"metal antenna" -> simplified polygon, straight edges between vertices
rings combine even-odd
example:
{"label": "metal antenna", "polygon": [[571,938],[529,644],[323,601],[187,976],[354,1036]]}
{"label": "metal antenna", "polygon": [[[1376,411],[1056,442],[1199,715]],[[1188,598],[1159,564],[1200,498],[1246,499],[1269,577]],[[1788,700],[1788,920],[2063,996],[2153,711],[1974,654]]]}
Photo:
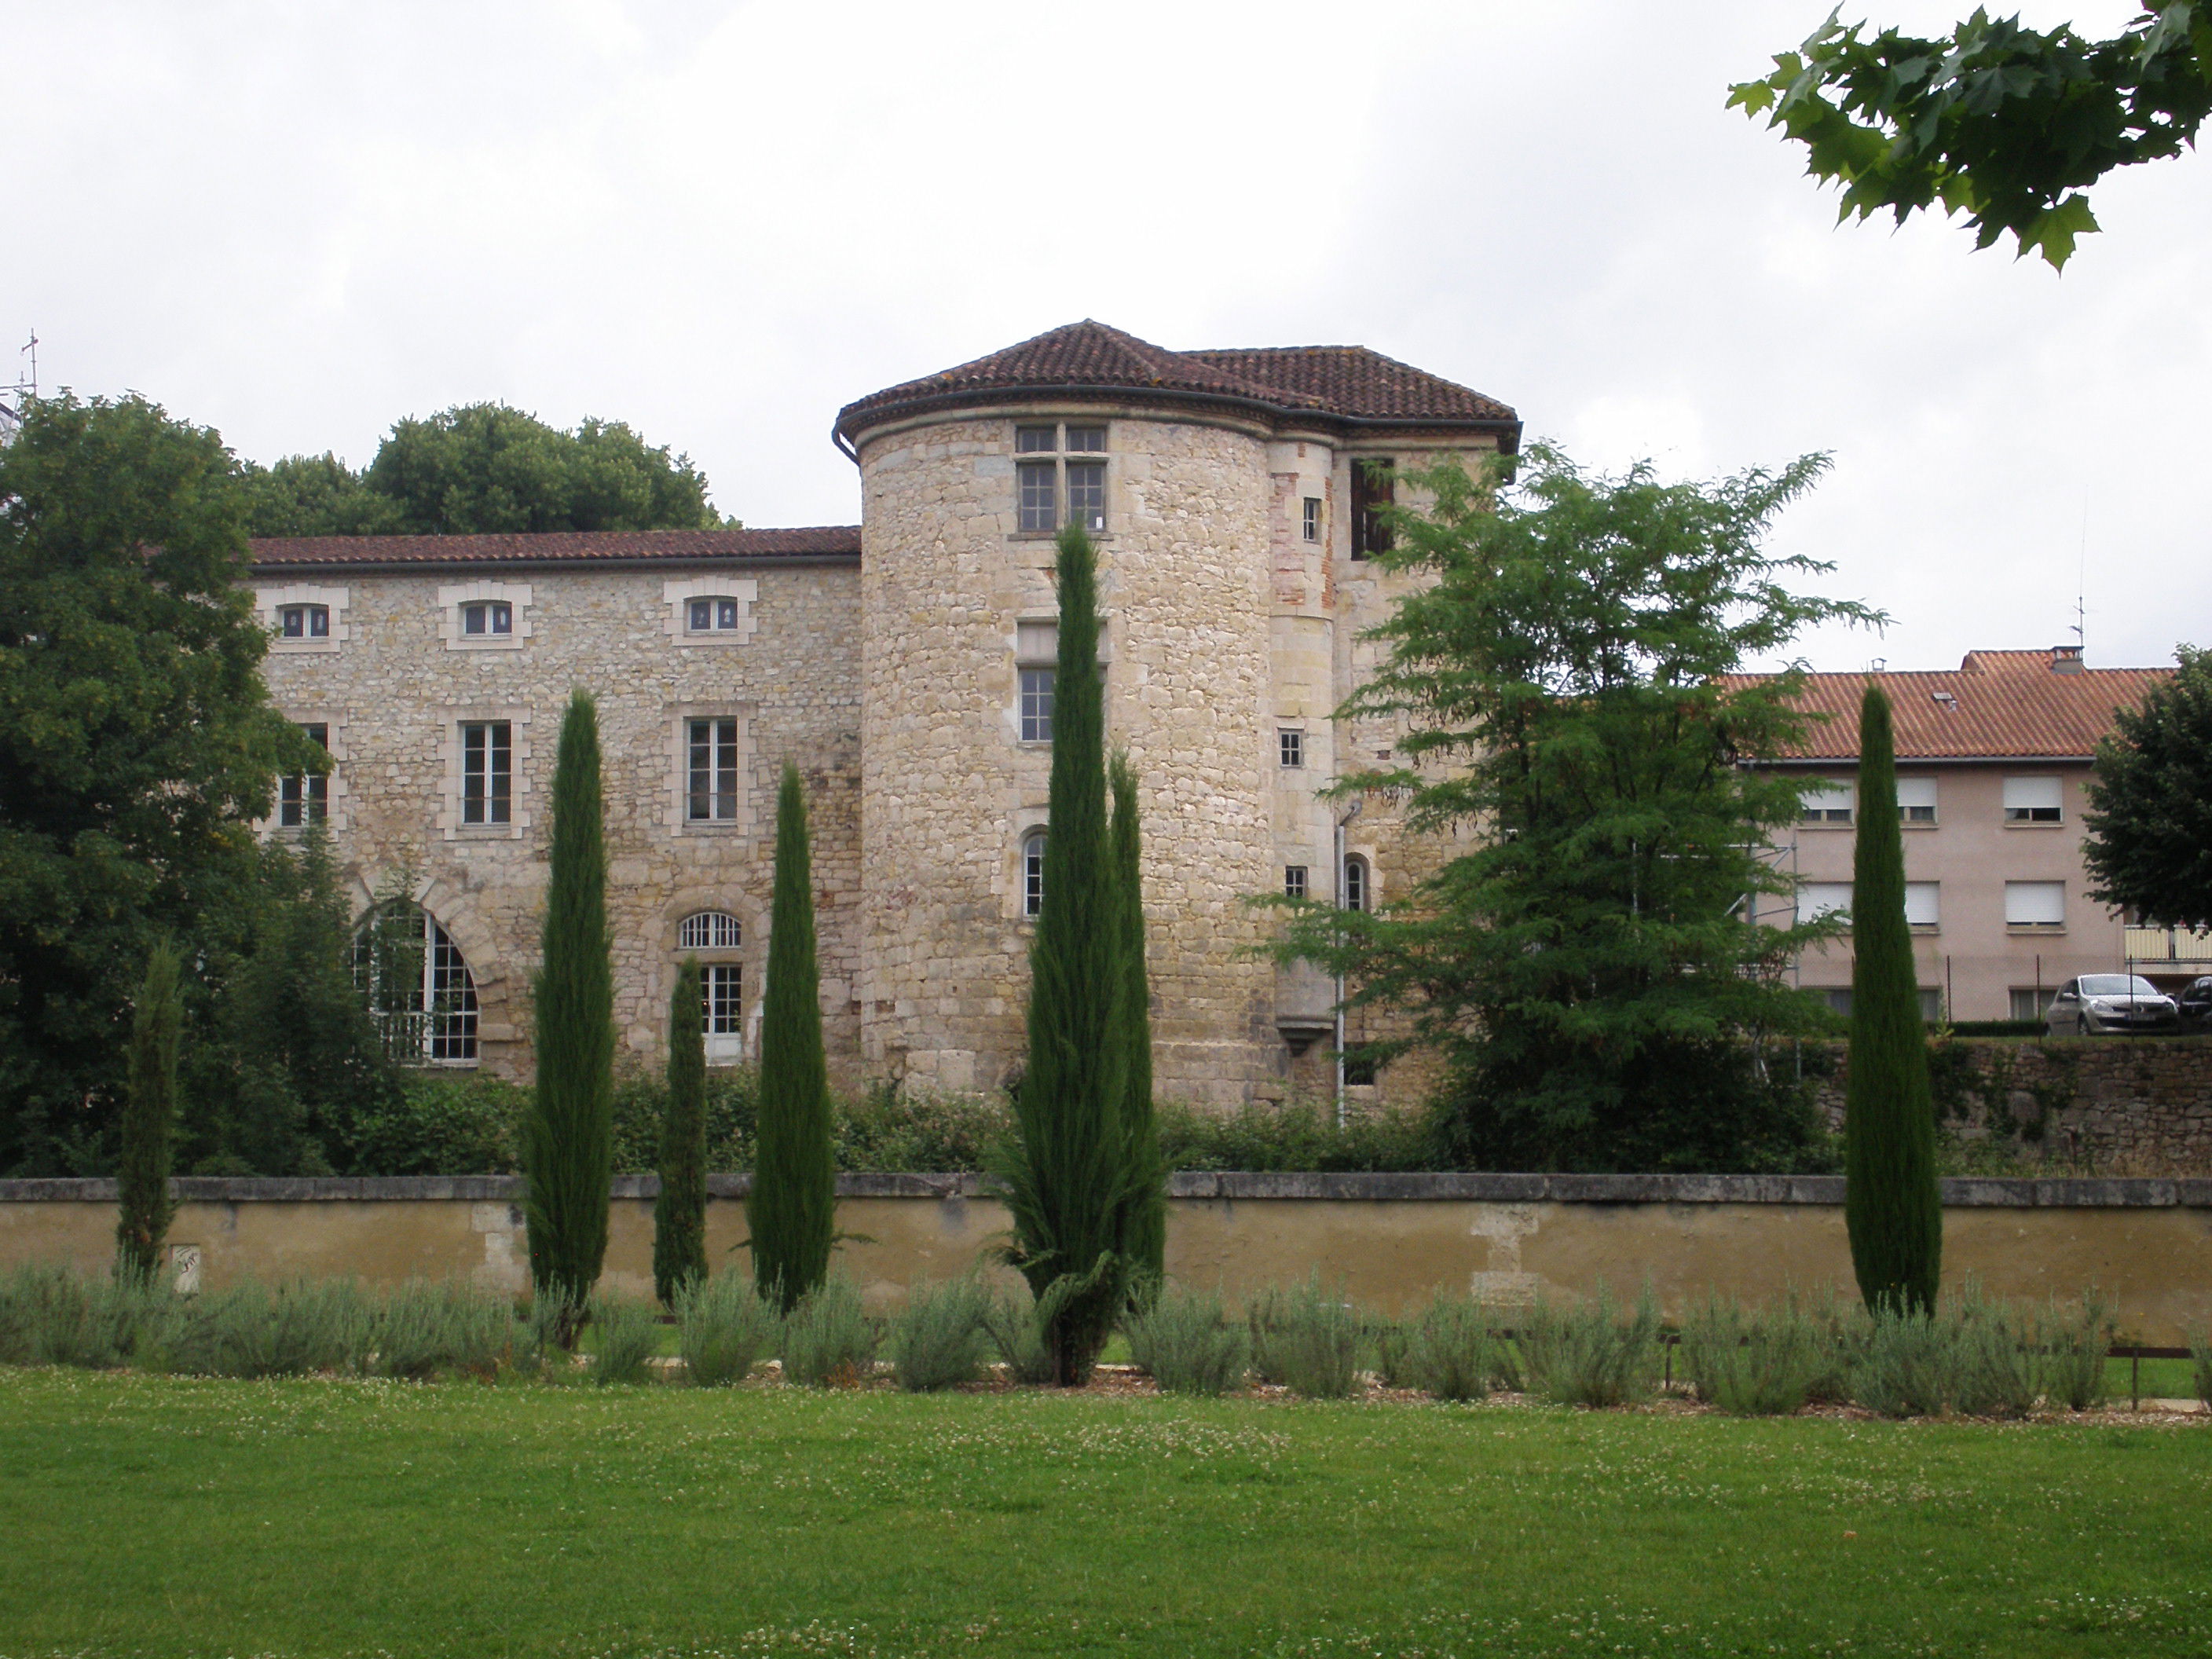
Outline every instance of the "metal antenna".
{"label": "metal antenna", "polygon": [[2086,552],[2089,514],[2088,488],[2085,483],[2081,539],[2077,556],[2077,593],[2075,621],[2072,631],[2075,634],[2077,648],[2086,662]]}

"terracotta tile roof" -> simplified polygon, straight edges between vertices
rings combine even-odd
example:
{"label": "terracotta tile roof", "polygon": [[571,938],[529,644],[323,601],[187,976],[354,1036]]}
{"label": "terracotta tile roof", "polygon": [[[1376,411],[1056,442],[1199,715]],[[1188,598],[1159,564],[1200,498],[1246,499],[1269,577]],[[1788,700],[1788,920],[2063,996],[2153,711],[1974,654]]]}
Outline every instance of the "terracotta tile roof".
{"label": "terracotta tile roof", "polygon": [[[1968,653],[1957,671],[1809,674],[1802,706],[1830,717],[1814,725],[1807,744],[1788,758],[1812,760],[1855,760],[1858,753],[1858,718],[1863,693],[1869,684],[1880,684],[1891,700],[1898,757],[1902,760],[2070,757],[2087,760],[2112,726],[2114,710],[2136,702],[2175,672],[2170,669],[2086,669],[2055,672],[2051,651],[1976,651]],[[1745,684],[1766,677],[1731,676],[1730,683]]]}
{"label": "terracotta tile roof", "polygon": [[256,568],[334,565],[439,565],[654,561],[709,562],[720,560],[843,556],[859,556],[861,530],[852,526],[707,531],[604,532],[435,536],[383,536],[258,538],[250,542],[251,561]]}
{"label": "terracotta tile roof", "polygon": [[1230,399],[1281,416],[1304,415],[1326,421],[1498,428],[1506,449],[1517,448],[1520,422],[1510,406],[1361,347],[1318,347],[1174,352],[1088,319],[933,375],[887,388],[848,404],[839,414],[835,431],[844,442],[868,427],[920,410],[987,402],[1013,391],[1053,390],[1133,393],[1165,399]]}

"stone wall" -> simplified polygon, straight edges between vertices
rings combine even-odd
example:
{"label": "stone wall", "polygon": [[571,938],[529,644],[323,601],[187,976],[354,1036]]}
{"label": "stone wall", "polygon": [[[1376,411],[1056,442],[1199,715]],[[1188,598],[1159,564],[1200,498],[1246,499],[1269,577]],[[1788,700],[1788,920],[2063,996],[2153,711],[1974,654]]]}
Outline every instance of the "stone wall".
{"label": "stone wall", "polygon": [[[334,843],[359,905],[402,866],[416,872],[415,894],[467,957],[482,1007],[479,1052],[488,1069],[526,1077],[531,1068],[527,977],[538,959],[550,827],[547,807],[561,716],[573,690],[587,689],[599,699],[618,1026],[630,1061],[659,1064],[681,919],[700,909],[726,909],[740,918],[748,1036],[757,1014],[768,933],[776,780],[784,757],[796,760],[809,781],[828,1046],[848,1080],[857,1079],[860,715],[858,573],[851,559],[780,567],[501,570],[399,574],[329,571],[312,578],[317,601],[333,604],[337,637],[300,650],[276,641],[265,669],[275,702],[291,719],[326,724],[337,763],[330,810]],[[744,787],[734,823],[696,825],[684,822],[683,720],[725,714],[739,719]],[[459,722],[509,720],[514,735],[514,822],[506,827],[464,825],[458,806]],[[750,625],[726,637],[687,635],[681,605],[692,592],[739,595]],[[514,605],[514,634],[490,646],[458,637],[457,607],[472,599],[503,599]],[[307,578],[260,584],[264,611],[298,596]]]}
{"label": "stone wall", "polygon": [[[1206,1175],[1173,1177],[1166,1257],[1171,1278],[1232,1299],[1318,1275],[1364,1304],[1403,1313],[1447,1288],[1508,1304],[1592,1292],[1601,1281],[1622,1297],[1649,1283],[1666,1311],[1677,1319],[1711,1291],[1756,1303],[1829,1287],[1852,1293],[1838,1177]],[[343,1274],[389,1284],[413,1276],[459,1277],[517,1293],[528,1285],[518,1180],[484,1176],[372,1181],[182,1180],[171,1241],[210,1288],[240,1279]],[[1974,1181],[1945,1182],[1945,1277],[2007,1297],[2071,1299],[2093,1285],[2116,1303],[2124,1340],[2172,1345],[2212,1324],[2212,1181]],[[971,1176],[849,1176],[840,1178],[838,1267],[858,1279],[872,1306],[893,1306],[916,1281],[941,1280],[988,1263],[988,1247],[1008,1224],[988,1183]],[[0,1267],[55,1261],[101,1272],[112,1261],[115,1211],[112,1181],[0,1181]],[[653,1177],[617,1178],[605,1282],[625,1295],[650,1295]],[[710,1177],[708,1260],[743,1263],[744,1177]]]}
{"label": "stone wall", "polygon": [[[1931,1074],[1940,1116],[1963,1139],[2124,1174],[2212,1173],[2212,1036],[2180,1037],[1948,1038],[1930,1044]],[[1848,1067],[1844,1044],[1817,1046],[1832,1073],[1818,1083],[1815,1097],[1833,1125],[1841,1126]]]}

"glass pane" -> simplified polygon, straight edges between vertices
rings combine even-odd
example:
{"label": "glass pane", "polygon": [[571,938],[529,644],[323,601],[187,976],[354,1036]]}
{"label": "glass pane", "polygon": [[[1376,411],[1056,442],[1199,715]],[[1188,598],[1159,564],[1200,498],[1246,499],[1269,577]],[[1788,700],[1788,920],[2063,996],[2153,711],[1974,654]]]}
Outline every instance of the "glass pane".
{"label": "glass pane", "polygon": [[742,1028],[742,965],[738,963],[708,964],[702,971],[705,1034],[710,1036],[738,1035]]}
{"label": "glass pane", "polygon": [[1024,742],[1050,742],[1052,735],[1052,717],[1055,669],[1026,668],[1020,671],[1020,709],[1021,740]]}
{"label": "glass pane", "polygon": [[733,630],[738,627],[738,605],[735,599],[723,599],[717,601],[715,627],[721,630]]}
{"label": "glass pane", "polygon": [[1068,462],[1067,466],[1069,520],[1093,532],[1102,532],[1105,529],[1106,498],[1106,465],[1102,462]]}
{"label": "glass pane", "polygon": [[280,628],[283,637],[289,638],[305,637],[305,616],[303,607],[294,606],[283,609],[280,612]]}
{"label": "glass pane", "polygon": [[1103,453],[1106,449],[1106,428],[1103,426],[1084,426],[1070,425],[1066,429],[1066,448],[1072,452]]}
{"label": "glass pane", "polygon": [[1055,465],[1048,463],[1023,463],[1018,465],[1018,528],[1024,532],[1050,531],[1057,528]]}
{"label": "glass pane", "polygon": [[463,631],[465,635],[482,635],[487,631],[487,607],[477,605],[465,607],[463,611]]}
{"label": "glass pane", "polygon": [[1024,842],[1024,910],[1025,915],[1033,916],[1040,914],[1042,907],[1046,833],[1040,831],[1030,835]]}
{"label": "glass pane", "polygon": [[512,608],[503,602],[489,606],[491,632],[495,635],[507,635],[512,632]]}
{"label": "glass pane", "polygon": [[1052,452],[1055,447],[1055,429],[1052,425],[1018,427],[1016,435],[1016,448],[1018,453]]}
{"label": "glass pane", "polygon": [[689,608],[689,627],[693,631],[708,631],[713,625],[713,601],[707,599],[696,599],[691,602]]}
{"label": "glass pane", "polygon": [[1307,866],[1291,866],[1285,868],[1285,892],[1287,896],[1297,899],[1305,899],[1308,891]]}
{"label": "glass pane", "polygon": [[309,607],[307,612],[307,630],[310,637],[328,638],[330,632],[330,613],[327,607],[319,605]]}
{"label": "glass pane", "polygon": [[489,821],[499,824],[510,822],[511,777],[510,727],[507,722],[489,723]]}

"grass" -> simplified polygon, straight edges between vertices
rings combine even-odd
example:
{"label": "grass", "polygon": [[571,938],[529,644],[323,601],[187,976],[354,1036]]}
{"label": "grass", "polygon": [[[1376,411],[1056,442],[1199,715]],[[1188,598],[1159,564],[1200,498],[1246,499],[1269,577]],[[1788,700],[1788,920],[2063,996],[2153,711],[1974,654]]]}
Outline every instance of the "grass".
{"label": "grass", "polygon": [[1898,1424],[1815,1417],[1769,1419],[1522,1407],[1222,1401],[1139,1396],[547,1388],[310,1379],[247,1382],[47,1370],[0,1372],[0,1655],[822,1655],[915,1653],[1401,1655],[1707,1654],[2197,1655],[2212,1650],[2212,1431],[2197,1425]]}

